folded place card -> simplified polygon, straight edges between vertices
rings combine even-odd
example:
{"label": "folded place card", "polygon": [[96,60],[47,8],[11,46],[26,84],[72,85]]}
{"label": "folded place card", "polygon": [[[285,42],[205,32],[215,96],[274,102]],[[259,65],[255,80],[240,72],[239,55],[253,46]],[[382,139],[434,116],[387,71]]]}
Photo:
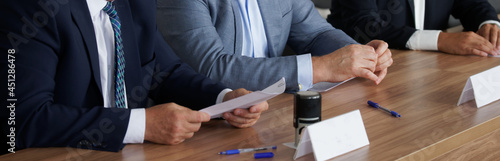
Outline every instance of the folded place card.
{"label": "folded place card", "polygon": [[294,157],[296,159],[302,156],[313,152],[316,160],[326,160],[360,148],[369,144],[369,141],[365,129],[361,115],[359,110],[356,110],[310,125],[305,128],[298,145]]}
{"label": "folded place card", "polygon": [[490,103],[500,99],[500,66],[498,66],[482,72],[472,76],[467,80],[466,84],[463,89],[462,93],[458,102],[457,106],[473,99],[475,99],[477,108],[479,108]]}

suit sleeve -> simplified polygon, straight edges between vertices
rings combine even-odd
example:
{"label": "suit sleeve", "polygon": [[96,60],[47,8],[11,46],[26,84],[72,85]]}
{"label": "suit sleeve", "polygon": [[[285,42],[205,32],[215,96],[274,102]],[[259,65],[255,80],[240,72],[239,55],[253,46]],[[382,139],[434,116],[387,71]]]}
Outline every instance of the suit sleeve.
{"label": "suit sleeve", "polygon": [[374,39],[385,40],[391,48],[395,48],[406,49],[406,44],[409,39],[416,30],[414,27],[404,26],[399,27],[392,24],[390,20],[387,20],[387,15],[394,17],[390,12],[399,13],[404,12],[407,8],[404,6],[395,7],[392,11],[386,10],[382,11],[377,6],[377,1],[371,0],[332,0],[331,15],[328,16],[328,22],[332,24],[335,27],[341,29],[360,43],[366,43]]}
{"label": "suit sleeve", "polygon": [[[0,6],[0,15],[10,15],[8,16],[0,16],[0,30],[0,50],[4,53],[9,49],[15,49],[15,96],[16,100],[14,111],[15,123],[11,125],[6,125],[10,112],[8,108],[1,108],[2,127],[14,127],[16,132],[16,150],[32,147],[72,147],[99,150],[118,151],[124,147],[122,143],[128,123],[130,111],[125,109],[112,109],[95,106],[71,106],[56,103],[54,99],[55,89],[59,82],[55,82],[58,66],[62,64],[58,59],[64,54],[58,53],[62,49],[59,45],[58,32],[54,17],[49,17],[45,26],[36,29],[31,37],[24,23],[20,17],[32,17],[35,11],[43,11],[36,3],[30,4],[21,3],[17,1],[1,1]],[[7,55],[1,57],[1,77],[6,82],[9,68],[6,63]],[[66,14],[67,10],[60,9],[60,14]],[[1,99],[6,100],[6,95],[2,94]]]}
{"label": "suit sleeve", "polygon": [[155,47],[156,63],[159,69],[153,76],[153,85],[158,84],[159,88],[152,87],[151,97],[157,103],[175,102],[176,103],[190,108],[194,110],[198,110],[216,103],[217,95],[226,87],[221,84],[210,79],[203,75],[196,72],[187,64],[182,62],[178,56],[173,51],[170,47],[164,40],[159,32],[157,32],[156,37],[157,41]]}
{"label": "suit sleeve", "polygon": [[[160,0],[158,3],[158,25],[165,39],[172,47],[178,56],[197,71],[207,76],[216,81],[220,81],[231,88],[245,88],[249,90],[261,90],[282,77],[285,77],[287,84],[287,90],[298,90],[296,56],[292,56],[265,58],[253,58],[241,56],[241,53],[235,53],[224,48],[221,38],[218,34],[216,27],[212,24],[210,11],[206,3],[200,0]],[[218,26],[221,31],[226,27]],[[232,24],[227,24],[227,26],[235,26]],[[227,6],[232,4],[223,4]]]}
{"label": "suit sleeve", "polygon": [[292,0],[292,23],[288,40],[288,44],[296,53],[311,53],[312,56],[319,56],[328,54],[348,45],[352,44],[356,44],[358,43],[341,30],[336,29],[329,24],[319,15],[318,11],[314,8],[314,4],[309,0]]}
{"label": "suit sleeve", "polygon": [[461,23],[463,26],[465,31],[472,31],[476,32],[480,24],[485,21],[490,20],[494,20],[499,21],[497,14],[495,10],[487,0],[457,0],[454,4],[452,12],[452,15],[456,18],[460,19]]}

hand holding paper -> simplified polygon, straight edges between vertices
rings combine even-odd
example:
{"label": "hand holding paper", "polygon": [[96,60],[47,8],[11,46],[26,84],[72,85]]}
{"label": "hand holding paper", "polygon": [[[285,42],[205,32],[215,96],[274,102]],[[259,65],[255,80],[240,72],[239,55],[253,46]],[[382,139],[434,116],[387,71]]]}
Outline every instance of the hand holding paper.
{"label": "hand holding paper", "polygon": [[[267,101],[263,101],[246,109],[236,109],[231,112],[227,112],[223,113],[223,116],[228,123],[235,127],[242,128],[246,128],[254,125],[258,120],[263,112],[267,111],[269,107]],[[230,92],[226,94],[225,98],[224,96],[224,101],[230,100],[239,97],[252,93],[252,92],[242,88],[241,88]]]}
{"label": "hand holding paper", "polygon": [[281,80],[261,91],[256,91],[252,93],[236,98],[230,100],[225,102],[208,107],[200,110],[201,112],[205,112],[209,114],[213,118],[221,117],[224,112],[230,112],[234,110],[239,108],[241,109],[250,107],[259,103],[270,99],[284,92],[286,84],[283,77]]}

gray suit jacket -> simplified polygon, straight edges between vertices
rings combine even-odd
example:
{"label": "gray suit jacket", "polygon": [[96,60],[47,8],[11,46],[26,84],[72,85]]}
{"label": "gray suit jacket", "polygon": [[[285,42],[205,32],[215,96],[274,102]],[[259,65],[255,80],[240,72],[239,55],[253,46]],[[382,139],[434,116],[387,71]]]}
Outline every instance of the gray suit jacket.
{"label": "gray suit jacket", "polygon": [[242,23],[238,5],[236,0],[158,0],[157,22],[159,29],[168,43],[182,60],[190,65],[199,72],[206,75],[212,79],[222,82],[231,88],[246,88],[250,90],[259,90],[277,81],[282,77],[286,77],[287,91],[298,91],[298,78],[296,56],[282,56],[286,43],[297,53],[311,53],[314,57],[330,53],[347,45],[357,43],[342,31],[334,28],[323,19],[315,9],[313,3],[309,0],[258,0],[268,41],[268,58],[254,58],[242,56]]}

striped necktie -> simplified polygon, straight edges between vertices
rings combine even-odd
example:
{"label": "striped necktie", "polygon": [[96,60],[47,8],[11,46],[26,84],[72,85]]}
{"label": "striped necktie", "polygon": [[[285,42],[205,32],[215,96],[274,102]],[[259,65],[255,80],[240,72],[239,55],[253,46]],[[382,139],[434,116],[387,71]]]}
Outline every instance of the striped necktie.
{"label": "striped necktie", "polygon": [[115,53],[116,53],[115,60],[115,104],[117,108],[126,108],[125,103],[125,88],[124,75],[125,63],[124,54],[121,35],[121,29],[120,31],[121,26],[119,18],[115,9],[115,8],[111,2],[107,2],[106,6],[103,9],[109,16],[114,32],[115,42],[115,48],[116,46]]}

